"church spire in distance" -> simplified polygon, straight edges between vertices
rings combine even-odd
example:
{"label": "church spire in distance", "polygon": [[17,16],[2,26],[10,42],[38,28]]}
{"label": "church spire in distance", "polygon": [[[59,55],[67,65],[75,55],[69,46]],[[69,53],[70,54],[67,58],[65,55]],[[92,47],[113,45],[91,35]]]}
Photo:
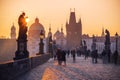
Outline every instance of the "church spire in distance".
{"label": "church spire in distance", "polygon": [[61,32],[63,32],[63,24],[61,24]]}
{"label": "church spire in distance", "polygon": [[49,24],[49,32],[51,32],[51,24]]}
{"label": "church spire in distance", "polygon": [[52,36],[51,28],[51,24],[49,24],[49,28],[48,37]]}
{"label": "church spire in distance", "polygon": [[10,32],[11,39],[16,39],[16,29],[14,25],[14,22],[11,28],[11,34]]}
{"label": "church spire in distance", "polygon": [[102,27],[102,32],[101,36],[104,37],[105,36],[104,31],[104,27]]}

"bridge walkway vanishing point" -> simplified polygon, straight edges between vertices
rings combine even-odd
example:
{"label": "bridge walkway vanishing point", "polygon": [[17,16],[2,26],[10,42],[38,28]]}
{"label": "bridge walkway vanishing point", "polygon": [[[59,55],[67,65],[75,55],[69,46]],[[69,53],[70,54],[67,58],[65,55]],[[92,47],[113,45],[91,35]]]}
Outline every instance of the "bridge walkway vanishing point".
{"label": "bridge walkway vanishing point", "polygon": [[42,65],[39,66],[35,68],[23,75],[22,75],[16,79],[14,80],[120,80],[120,65],[108,64],[103,64],[101,60],[99,59],[97,64],[93,64],[91,58],[89,58],[86,60],[85,61],[84,57],[76,57],[76,61],[74,64],[72,58],[70,57],[68,58],[67,59],[67,64],[65,67],[64,62],[61,66],[59,65],[58,64],[56,60],[55,62],[52,58],[47,62]]}

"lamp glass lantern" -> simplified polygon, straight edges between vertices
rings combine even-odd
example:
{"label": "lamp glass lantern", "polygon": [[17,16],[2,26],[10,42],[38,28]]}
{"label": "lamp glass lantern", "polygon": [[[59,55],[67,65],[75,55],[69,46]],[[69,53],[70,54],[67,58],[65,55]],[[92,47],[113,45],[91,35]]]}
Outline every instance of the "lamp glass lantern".
{"label": "lamp glass lantern", "polygon": [[40,38],[41,39],[45,38],[44,37],[44,35],[41,31]]}

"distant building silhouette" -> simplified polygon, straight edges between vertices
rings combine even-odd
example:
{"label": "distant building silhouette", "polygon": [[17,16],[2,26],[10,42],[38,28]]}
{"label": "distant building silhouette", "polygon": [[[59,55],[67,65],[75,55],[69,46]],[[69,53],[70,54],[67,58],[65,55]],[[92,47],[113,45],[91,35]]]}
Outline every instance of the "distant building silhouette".
{"label": "distant building silhouette", "polygon": [[10,35],[11,39],[16,39],[16,29],[14,25],[14,22],[11,28],[11,32]]}
{"label": "distant building silhouette", "polygon": [[1,45],[0,52],[0,63],[3,62],[10,60],[12,60],[15,55],[16,54],[14,54],[17,49],[17,46],[16,39],[0,39],[0,47]]}
{"label": "distant building silhouette", "polygon": [[67,48],[70,49],[75,48],[80,46],[80,44],[82,37],[82,23],[80,18],[78,22],[76,22],[75,9],[74,12],[70,12],[69,24],[68,22],[66,22],[66,26],[67,40]]}
{"label": "distant building silhouette", "polygon": [[[102,35],[100,36],[95,36],[96,38],[96,49],[97,49],[99,54],[101,54],[105,46],[104,44],[105,40],[105,34],[104,36]],[[82,40],[85,40],[87,45],[87,49],[88,49],[92,51],[91,47],[92,43],[92,37],[89,37],[88,33],[87,35],[85,34],[82,35]],[[114,40],[116,40],[115,37],[116,36],[110,36],[111,46],[110,48],[112,53],[116,50],[116,41]],[[120,56],[120,35],[118,38],[118,52]],[[104,32],[102,28],[102,34]]]}
{"label": "distant building silhouette", "polygon": [[66,38],[63,32],[63,28],[61,26],[61,31],[57,30],[54,35],[53,38],[53,40],[55,40],[57,47],[58,47],[62,49],[66,49]]}
{"label": "distant building silhouette", "polygon": [[45,35],[45,31],[43,25],[40,23],[38,18],[36,18],[34,23],[30,26],[28,33],[28,50],[30,54],[30,56],[32,56],[37,55],[35,54],[39,52],[40,35],[40,33],[42,29]]}
{"label": "distant building silhouette", "polygon": [[49,28],[48,37],[52,36],[51,28],[51,24],[50,23]]}

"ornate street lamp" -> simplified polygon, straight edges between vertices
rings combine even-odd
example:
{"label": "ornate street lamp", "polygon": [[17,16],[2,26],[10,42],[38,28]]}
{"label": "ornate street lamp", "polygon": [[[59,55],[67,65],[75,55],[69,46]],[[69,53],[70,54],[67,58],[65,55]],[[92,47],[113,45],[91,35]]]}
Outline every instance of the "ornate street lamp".
{"label": "ornate street lamp", "polygon": [[91,47],[93,52],[94,51],[96,50],[96,38],[93,34],[92,41],[92,45]]}
{"label": "ornate street lamp", "polygon": [[116,52],[118,48],[117,43],[118,45],[118,36],[119,38],[117,31],[115,35],[116,41]]}
{"label": "ornate street lamp", "polygon": [[40,33],[40,38],[39,49],[39,53],[35,54],[37,55],[44,54],[44,42],[43,44],[44,34],[42,29]]}
{"label": "ornate street lamp", "polygon": [[44,35],[43,30],[41,30],[40,35],[40,42],[39,46],[40,44],[39,50],[39,54],[44,54],[44,42],[43,44]]}
{"label": "ornate street lamp", "polygon": [[51,57],[53,57],[53,53],[52,46],[53,42],[52,41],[52,36],[50,36],[49,39],[49,52],[51,55]]}

